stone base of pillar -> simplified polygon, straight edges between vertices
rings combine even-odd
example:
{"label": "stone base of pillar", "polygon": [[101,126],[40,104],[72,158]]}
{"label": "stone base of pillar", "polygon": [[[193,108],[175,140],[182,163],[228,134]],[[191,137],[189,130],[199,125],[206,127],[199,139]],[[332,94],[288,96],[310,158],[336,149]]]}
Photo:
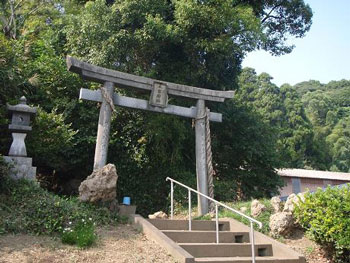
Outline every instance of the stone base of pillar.
{"label": "stone base of pillar", "polygon": [[25,178],[29,180],[35,180],[36,178],[36,167],[32,167],[32,158],[26,157],[5,156],[3,156],[4,160],[8,163],[10,164],[10,173],[9,173],[12,178],[17,179]]}

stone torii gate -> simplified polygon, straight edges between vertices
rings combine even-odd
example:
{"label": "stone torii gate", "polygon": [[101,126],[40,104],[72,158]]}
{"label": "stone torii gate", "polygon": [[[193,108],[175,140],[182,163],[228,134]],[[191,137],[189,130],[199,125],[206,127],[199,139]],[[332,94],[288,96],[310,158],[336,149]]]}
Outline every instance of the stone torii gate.
{"label": "stone torii gate", "polygon": [[[207,169],[206,136],[206,116],[211,121],[218,122],[222,122],[222,114],[207,111],[205,105],[205,101],[223,102],[227,98],[233,98],[235,92],[231,91],[218,91],[178,84],[134,75],[104,68],[90,64],[69,56],[67,56],[66,62],[69,71],[77,73],[81,75],[83,79],[103,84],[102,90],[95,90],[81,89],[79,99],[102,102],[100,110],[94,161],[94,169],[98,169],[102,167],[106,164],[112,111],[115,105],[154,112],[176,115],[191,118],[195,120],[195,142],[197,187],[198,191],[208,196],[208,174]],[[122,96],[114,92],[114,84],[121,88],[135,88],[151,92],[149,101],[140,99]],[[168,95],[184,97],[197,100],[195,107],[184,107],[168,104]],[[208,200],[198,195],[198,213],[201,215],[208,213]]]}

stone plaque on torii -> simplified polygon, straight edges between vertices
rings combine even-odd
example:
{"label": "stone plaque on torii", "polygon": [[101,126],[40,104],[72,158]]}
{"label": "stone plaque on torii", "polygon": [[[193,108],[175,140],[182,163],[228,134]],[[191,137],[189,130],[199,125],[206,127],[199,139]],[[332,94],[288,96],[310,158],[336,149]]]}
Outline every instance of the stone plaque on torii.
{"label": "stone plaque on torii", "polygon": [[[67,64],[68,70],[80,74],[83,79],[92,81],[103,84],[102,90],[92,90],[81,88],[79,99],[102,102],[100,110],[96,144],[94,162],[94,169],[98,169],[106,165],[111,121],[111,115],[114,105],[154,112],[176,115],[191,118],[195,120],[195,141],[197,188],[199,192],[208,195],[207,154],[206,156],[206,123],[205,116],[211,121],[218,122],[222,122],[222,114],[207,111],[205,105],[205,101],[223,102],[227,98],[233,98],[235,91],[217,91],[163,81],[112,70],[90,64],[69,56],[67,56]],[[151,93],[149,101],[140,99],[122,96],[114,92],[114,84],[121,88],[133,88],[145,90]],[[184,107],[168,104],[168,95],[190,98],[196,100],[196,107]],[[198,196],[198,213],[201,215],[208,213],[208,200],[202,197]]]}

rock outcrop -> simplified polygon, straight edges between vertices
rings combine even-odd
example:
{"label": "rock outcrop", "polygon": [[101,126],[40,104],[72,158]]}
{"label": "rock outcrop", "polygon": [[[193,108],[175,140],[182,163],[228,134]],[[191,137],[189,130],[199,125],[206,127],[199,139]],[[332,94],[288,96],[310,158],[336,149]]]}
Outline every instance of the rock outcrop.
{"label": "rock outcrop", "polygon": [[108,164],[100,169],[96,170],[82,182],[79,188],[79,199],[84,202],[90,202],[94,203],[99,202],[105,202],[114,201],[116,198],[116,188],[118,176],[116,170],[115,166],[112,164]]}
{"label": "rock outcrop", "polygon": [[147,217],[149,217],[149,219],[166,219],[168,218],[167,214],[162,211],[159,211],[153,214],[151,214]]}
{"label": "rock outcrop", "polygon": [[289,195],[282,212],[281,213],[280,208],[281,202],[279,197],[274,197],[271,199],[271,203],[276,213],[270,217],[269,227],[270,226],[271,235],[275,237],[282,236],[288,236],[297,226],[293,213],[296,205],[301,201],[305,201],[304,193],[300,193],[297,195],[293,194]]}
{"label": "rock outcrop", "polygon": [[244,206],[240,208],[240,212],[245,213],[247,212],[248,208]]}
{"label": "rock outcrop", "polygon": [[292,214],[287,212],[279,212],[275,214],[274,214],[270,217],[269,228],[270,226],[271,235],[275,237],[282,236],[286,236],[291,233],[294,227],[294,219]]}
{"label": "rock outcrop", "polygon": [[256,199],[252,201],[251,206],[251,214],[254,218],[255,217],[259,216],[262,212],[266,210],[266,209],[265,205],[264,205],[257,200]]}
{"label": "rock outcrop", "polygon": [[271,204],[274,210],[274,214],[275,213],[281,212],[281,201],[280,197],[276,196],[274,197],[272,197],[270,201]]}
{"label": "rock outcrop", "polygon": [[283,212],[293,213],[296,204],[297,204],[301,201],[299,200],[303,201],[305,200],[304,195],[304,193],[300,193],[297,195],[293,194],[289,195],[287,200],[284,206]]}

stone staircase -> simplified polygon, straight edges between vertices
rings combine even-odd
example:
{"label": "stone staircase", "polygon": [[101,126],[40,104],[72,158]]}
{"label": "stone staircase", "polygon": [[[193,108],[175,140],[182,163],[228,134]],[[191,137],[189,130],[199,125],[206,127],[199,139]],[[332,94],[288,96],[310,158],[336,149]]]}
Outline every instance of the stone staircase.
{"label": "stone staircase", "polygon": [[[249,227],[248,227],[233,219],[228,219],[223,221],[219,221],[219,244],[216,243],[215,221],[206,221],[196,220],[192,221],[192,230],[188,231],[188,220],[179,220],[145,219],[138,215],[133,216],[133,222],[140,227],[147,236],[157,242],[164,247],[180,262],[184,262],[189,263],[193,262],[214,263],[218,262],[223,263],[252,263],[251,251],[251,247],[249,235]],[[286,246],[260,233],[255,231],[255,247],[256,263],[306,263],[305,258]]]}

